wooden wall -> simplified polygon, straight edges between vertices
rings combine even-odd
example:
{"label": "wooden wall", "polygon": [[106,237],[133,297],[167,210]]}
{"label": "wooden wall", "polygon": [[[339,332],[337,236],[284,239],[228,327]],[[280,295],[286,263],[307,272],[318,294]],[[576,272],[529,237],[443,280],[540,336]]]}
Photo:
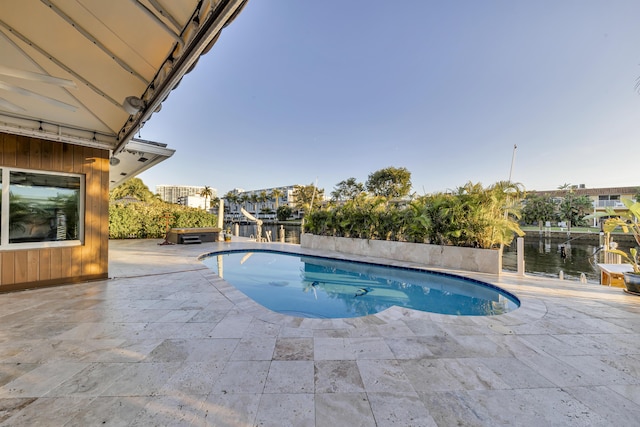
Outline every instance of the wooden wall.
{"label": "wooden wall", "polygon": [[96,149],[20,136],[0,133],[0,166],[47,171],[85,174],[85,210],[84,245],[71,247],[13,250],[0,249],[0,292],[21,289],[107,278],[108,274],[108,199],[109,175],[108,150]]}

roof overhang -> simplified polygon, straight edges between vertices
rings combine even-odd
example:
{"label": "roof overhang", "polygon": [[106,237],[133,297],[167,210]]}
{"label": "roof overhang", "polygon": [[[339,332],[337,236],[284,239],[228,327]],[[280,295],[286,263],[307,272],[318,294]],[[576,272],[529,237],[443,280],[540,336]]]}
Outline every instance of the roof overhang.
{"label": "roof overhang", "polygon": [[110,150],[124,163],[128,151],[139,152],[140,144],[149,149],[148,142],[130,141],[178,84],[183,76],[195,66],[200,56],[210,50],[222,31],[242,9],[247,0],[22,0],[0,2],[0,126],[2,132]]}
{"label": "roof overhang", "polygon": [[137,175],[172,156],[176,150],[166,148],[166,144],[137,139],[132,139],[122,151],[115,156],[111,157],[110,162],[109,177],[110,181],[109,188],[113,189],[128,179]]}

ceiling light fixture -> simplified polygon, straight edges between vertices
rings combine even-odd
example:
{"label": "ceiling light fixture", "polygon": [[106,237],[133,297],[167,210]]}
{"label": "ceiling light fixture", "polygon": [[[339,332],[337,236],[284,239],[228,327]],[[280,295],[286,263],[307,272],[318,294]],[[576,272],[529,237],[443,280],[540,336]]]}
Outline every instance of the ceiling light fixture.
{"label": "ceiling light fixture", "polygon": [[109,161],[109,162],[111,166],[115,166],[119,164],[120,163],[120,159],[117,158],[112,156]]}
{"label": "ceiling light fixture", "polygon": [[144,101],[137,97],[133,96],[129,96],[125,98],[125,99],[122,105],[126,112],[132,115],[137,113],[144,108]]}

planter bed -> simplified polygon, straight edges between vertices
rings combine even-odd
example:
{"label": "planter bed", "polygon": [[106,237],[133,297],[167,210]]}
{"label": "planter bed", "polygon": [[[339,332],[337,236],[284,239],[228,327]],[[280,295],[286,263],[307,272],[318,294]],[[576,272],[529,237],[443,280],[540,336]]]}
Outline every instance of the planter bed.
{"label": "planter bed", "polygon": [[328,236],[320,236],[304,233],[300,239],[302,247],[368,256],[378,257],[387,259],[420,263],[429,266],[447,268],[468,271],[495,274],[499,275],[502,270],[502,251],[497,249],[480,249],[464,247],[446,246],[416,243],[334,237]]}

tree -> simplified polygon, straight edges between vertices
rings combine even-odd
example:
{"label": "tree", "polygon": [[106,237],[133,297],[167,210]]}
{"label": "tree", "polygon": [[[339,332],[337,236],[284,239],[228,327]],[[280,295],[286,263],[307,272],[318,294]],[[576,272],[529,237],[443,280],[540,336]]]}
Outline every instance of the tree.
{"label": "tree", "polygon": [[250,197],[245,193],[242,193],[244,194],[238,196],[238,202],[243,205],[241,206],[246,209],[246,203],[250,201]]}
{"label": "tree", "polygon": [[254,193],[249,196],[248,201],[250,201],[253,205],[253,213],[256,214],[257,214],[257,204],[259,200],[259,196],[256,194]]}
{"label": "tree", "polygon": [[[263,190],[259,193],[258,197],[258,201],[263,205],[268,201],[269,200],[269,196],[267,192],[264,190]],[[263,211],[265,207],[263,206],[262,207],[261,211]]]}
{"label": "tree", "polygon": [[295,207],[299,210],[303,210],[306,214],[314,208],[319,206],[324,197],[324,189],[318,189],[313,183],[305,186],[296,185],[293,192]]}
{"label": "tree", "polygon": [[583,218],[587,215],[590,214],[593,209],[593,203],[589,197],[585,195],[581,196],[577,196],[572,192],[567,194],[558,207],[560,219],[567,222],[568,226],[568,232],[570,233],[571,229],[571,225],[582,225],[584,222]]}
{"label": "tree", "polygon": [[275,205],[276,211],[278,210],[279,206],[279,200],[284,194],[282,190],[278,188],[274,188],[271,192],[269,196],[269,197],[275,201]]}
{"label": "tree", "polygon": [[433,195],[423,196],[412,202],[410,206],[414,211],[415,224],[411,230],[419,236],[426,235],[429,241],[434,244],[490,248],[500,245],[508,245],[513,239],[515,235],[524,235],[518,224],[520,200],[523,192],[521,185],[505,181],[501,181],[484,189],[480,184],[469,183],[458,188],[451,194],[438,193]]}
{"label": "tree", "polygon": [[558,190],[564,191],[565,193],[564,199],[562,200],[558,206],[558,213],[559,219],[563,221],[567,221],[568,230],[568,234],[572,233],[571,232],[571,228],[572,208],[571,204],[572,200],[571,196],[574,190],[574,186],[568,183],[564,183],[558,187]]}
{"label": "tree", "polygon": [[239,198],[238,194],[232,191],[228,191],[223,197],[223,199],[227,202],[229,212],[231,209],[231,205],[233,204],[237,204],[239,200]]}
{"label": "tree", "polygon": [[369,175],[366,184],[366,189],[374,195],[384,197],[388,199],[395,198],[401,198],[409,195],[411,188],[411,173],[405,168],[388,167],[377,171]]}
{"label": "tree", "polygon": [[353,177],[346,180],[340,181],[331,193],[332,199],[338,201],[353,200],[365,191],[364,184],[358,182]]}
{"label": "tree", "polygon": [[558,215],[561,221],[567,221],[568,234],[571,234],[571,225],[579,225],[583,223],[583,218],[591,212],[593,208],[593,203],[589,197],[585,195],[581,196],[577,196],[574,191],[576,187],[570,184],[566,183],[558,187],[558,189],[566,192],[563,199],[558,206]]}
{"label": "tree", "polygon": [[206,211],[209,207],[208,201],[213,195],[212,189],[208,186],[205,186],[201,191],[199,195],[202,197],[205,197],[205,209]]}
{"label": "tree", "polygon": [[132,197],[143,202],[151,202],[155,200],[154,194],[149,189],[140,178],[131,178],[114,189],[110,193],[110,200],[114,201],[128,197]]}
{"label": "tree", "polygon": [[555,204],[550,196],[542,196],[533,194],[527,196],[522,207],[522,214],[525,224],[532,224],[537,222],[539,226],[540,232],[542,232],[543,223],[553,220],[555,213]]}
{"label": "tree", "polygon": [[210,206],[213,210],[214,209],[218,208],[221,199],[218,197],[214,197],[211,199]]}
{"label": "tree", "polygon": [[278,208],[276,212],[277,217],[278,221],[285,221],[292,216],[292,211],[290,207],[289,206],[283,205]]}

